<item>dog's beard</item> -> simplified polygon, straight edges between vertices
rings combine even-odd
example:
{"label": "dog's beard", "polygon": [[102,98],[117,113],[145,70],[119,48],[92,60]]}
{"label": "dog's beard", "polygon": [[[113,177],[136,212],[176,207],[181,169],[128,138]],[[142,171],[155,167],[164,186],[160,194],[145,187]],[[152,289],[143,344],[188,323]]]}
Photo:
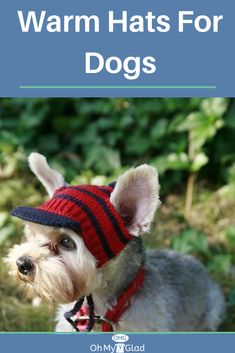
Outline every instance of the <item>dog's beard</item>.
{"label": "dog's beard", "polygon": [[[21,287],[25,290],[28,297],[32,297],[36,294],[44,300],[48,302],[63,303],[71,302],[77,300],[81,297],[90,293],[92,285],[94,285],[95,273],[95,260],[85,247],[82,239],[76,234],[73,238],[78,248],[74,251],[60,251],[57,256],[47,247],[43,246],[38,241],[30,241],[19,245],[15,245],[10,251],[8,256],[5,260],[10,270],[10,274],[21,280]],[[16,263],[17,259],[25,255],[29,256],[33,263],[34,269],[30,274],[24,275],[19,272]],[[51,239],[46,239],[48,243]]]}

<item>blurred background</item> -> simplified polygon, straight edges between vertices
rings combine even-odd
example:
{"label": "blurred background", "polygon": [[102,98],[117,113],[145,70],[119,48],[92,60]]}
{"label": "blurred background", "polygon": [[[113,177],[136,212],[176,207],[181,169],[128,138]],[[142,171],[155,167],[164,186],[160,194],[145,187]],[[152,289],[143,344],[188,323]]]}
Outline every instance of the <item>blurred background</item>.
{"label": "blurred background", "polygon": [[[53,167],[58,169],[64,174],[67,181],[73,184],[82,183],[105,184],[115,179],[122,171],[142,163],[148,163],[158,168],[160,179],[162,205],[157,214],[150,234],[144,237],[146,247],[171,248],[181,252],[195,255],[204,263],[213,278],[219,282],[227,299],[228,307],[226,320],[219,330],[224,331],[235,331],[235,129],[235,100],[219,98],[207,99],[196,98],[178,99],[167,98],[161,99],[51,99],[0,99],[0,258],[5,256],[10,246],[22,240],[22,223],[8,215],[13,207],[21,205],[33,206],[37,205],[46,199],[46,193],[29,169],[27,163],[27,157],[30,152],[37,151],[45,155]],[[9,278],[4,264],[0,260],[0,331],[52,331],[54,327],[54,306],[42,304],[37,298],[29,302],[17,288],[15,282]]]}

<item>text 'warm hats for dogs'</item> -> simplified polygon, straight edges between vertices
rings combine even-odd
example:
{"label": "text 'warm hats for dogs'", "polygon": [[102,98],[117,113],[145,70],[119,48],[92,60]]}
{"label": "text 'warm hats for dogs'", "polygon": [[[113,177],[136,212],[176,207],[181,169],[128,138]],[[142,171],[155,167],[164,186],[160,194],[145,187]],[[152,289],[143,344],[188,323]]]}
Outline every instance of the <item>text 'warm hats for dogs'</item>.
{"label": "text 'warm hats for dogs'", "polygon": [[82,237],[87,248],[98,261],[97,267],[101,267],[105,263],[120,253],[124,248],[132,237],[129,233],[127,228],[124,223],[123,220],[110,201],[110,195],[114,187],[107,186],[81,185],[83,186],[66,186],[56,190],[52,198],[38,207],[34,208],[28,207],[17,207],[12,211],[12,215],[24,220],[48,226],[63,227],[71,229],[77,233]]}

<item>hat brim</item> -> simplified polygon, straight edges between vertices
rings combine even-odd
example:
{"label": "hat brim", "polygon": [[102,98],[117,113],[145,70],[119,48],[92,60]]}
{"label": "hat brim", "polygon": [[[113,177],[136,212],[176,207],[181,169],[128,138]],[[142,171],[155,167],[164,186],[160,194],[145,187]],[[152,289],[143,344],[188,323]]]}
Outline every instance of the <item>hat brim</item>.
{"label": "hat brim", "polygon": [[21,207],[23,206],[15,208],[14,208],[12,212],[11,213],[12,216],[22,219],[22,220],[31,222],[47,226],[59,227],[68,228],[73,230],[76,232],[80,232],[80,227],[79,223],[76,222],[71,219],[57,214],[42,210],[38,208],[26,207]]}

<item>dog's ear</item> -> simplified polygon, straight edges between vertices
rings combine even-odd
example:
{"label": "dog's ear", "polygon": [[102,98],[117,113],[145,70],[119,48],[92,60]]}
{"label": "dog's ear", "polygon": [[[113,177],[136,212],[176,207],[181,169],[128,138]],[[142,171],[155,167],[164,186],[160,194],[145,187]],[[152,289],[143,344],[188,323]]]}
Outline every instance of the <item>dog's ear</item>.
{"label": "dog's ear", "polygon": [[129,170],[118,178],[116,183],[115,188],[110,197],[110,201],[122,217],[124,220],[130,233],[136,237],[149,230],[156,210],[160,203],[159,198],[159,186],[157,170],[147,165],[142,165],[134,169]]}
{"label": "dog's ear", "polygon": [[31,153],[28,158],[28,160],[30,168],[44,186],[46,189],[50,197],[52,197],[56,189],[66,185],[66,184],[62,175],[57,171],[50,168],[45,157],[42,155],[38,153]]}

